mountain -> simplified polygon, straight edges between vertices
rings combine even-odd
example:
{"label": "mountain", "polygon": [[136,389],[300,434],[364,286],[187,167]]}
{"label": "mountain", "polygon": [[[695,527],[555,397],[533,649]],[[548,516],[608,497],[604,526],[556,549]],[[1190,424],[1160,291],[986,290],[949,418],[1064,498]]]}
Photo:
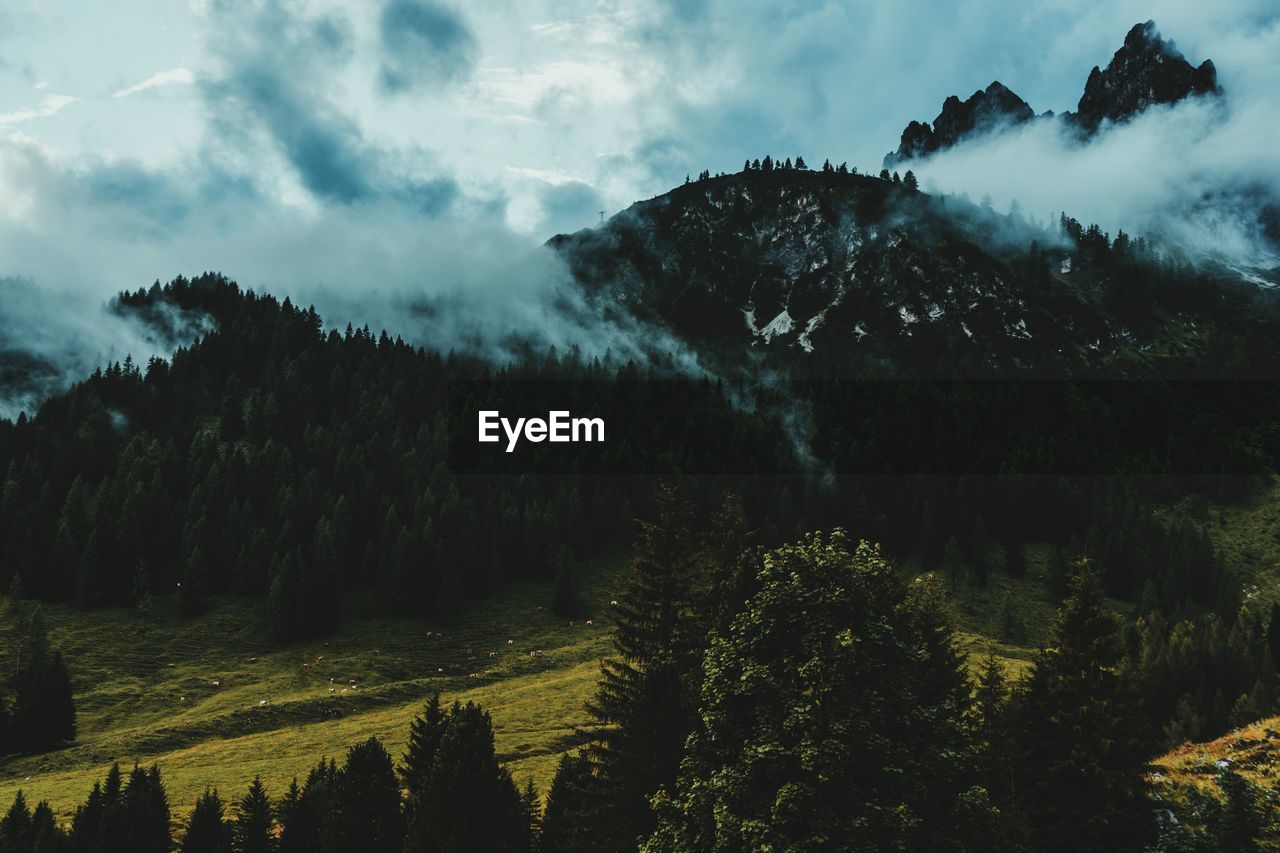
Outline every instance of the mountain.
{"label": "mountain", "polygon": [[1213,61],[1207,59],[1198,67],[1192,66],[1170,41],[1163,40],[1154,23],[1150,20],[1130,28],[1123,45],[1113,56],[1105,70],[1092,69],[1075,113],[1063,116],[1087,134],[1095,132],[1104,121],[1121,122],[1153,105],[1174,103],[1195,95],[1222,95]]}
{"label": "mountain", "polygon": [[1031,120],[1036,114],[1024,100],[998,81],[994,81],[984,90],[979,90],[964,101],[953,95],[945,99],[941,111],[931,125],[913,120],[903,132],[899,150],[887,160],[887,167],[905,160],[916,159],[953,146],[966,138],[987,133],[1009,124],[1020,124]]}
{"label": "mountain", "polygon": [[599,227],[553,238],[549,244],[565,258],[575,278],[590,295],[610,307],[661,321],[702,349],[824,356],[840,360],[924,365],[969,360],[992,364],[1094,363],[1125,352],[1145,357],[1187,346],[1187,356],[1208,340],[1232,300],[1266,300],[1257,288],[1231,288],[1232,275],[1223,273],[1224,289],[1211,288],[1189,269],[1175,270],[1146,243],[1120,234],[1115,239],[1067,219],[1048,229],[968,203],[926,195],[904,184],[865,175],[777,168],[706,178],[636,204]]}
{"label": "mountain", "polygon": [[[1075,112],[1064,113],[1060,118],[1084,137],[1094,134],[1104,122],[1121,123],[1153,105],[1175,103],[1191,96],[1222,95],[1213,61],[1205,60],[1199,67],[1192,66],[1171,42],[1162,38],[1153,20],[1133,26],[1105,69],[1093,67]],[[898,149],[885,156],[884,168],[927,156],[973,138],[1007,127],[1026,123],[1036,116],[1029,105],[1001,83],[995,82],[962,102],[954,95],[947,98],[932,125],[912,120],[903,131]],[[1043,114],[1046,119],[1054,117],[1051,112]]]}

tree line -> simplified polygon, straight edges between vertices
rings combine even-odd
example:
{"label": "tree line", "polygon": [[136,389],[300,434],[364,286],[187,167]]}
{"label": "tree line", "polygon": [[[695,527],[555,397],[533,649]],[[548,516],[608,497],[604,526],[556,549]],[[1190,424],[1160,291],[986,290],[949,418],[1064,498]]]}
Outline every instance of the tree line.
{"label": "tree line", "polygon": [[[642,524],[626,588],[619,598],[614,654],[605,661],[589,710],[602,725],[583,749],[563,756],[544,801],[531,784],[519,789],[495,759],[491,719],[479,707],[430,700],[411,726],[408,747],[398,766],[374,738],[351,748],[343,762],[322,761],[273,800],[257,778],[230,804],[216,790],[204,793],[183,829],[180,849],[192,851],[564,851],[694,851],[764,849],[869,849],[1037,851],[1172,849],[1248,850],[1277,837],[1266,795],[1230,769],[1221,775],[1221,796],[1193,795],[1174,822],[1152,795],[1148,762],[1162,748],[1147,713],[1148,696],[1119,616],[1107,605],[1099,577],[1081,560],[1074,565],[1047,643],[1018,678],[991,652],[972,675],[934,574],[909,583],[877,547],[834,530],[766,551],[755,544],[738,499],[728,494],[704,523],[685,493],[674,485],[659,489],[652,519]],[[158,768],[135,768],[124,781],[118,766],[92,791],[67,830],[54,826],[46,803],[30,811],[21,794],[0,826],[0,851],[171,850],[170,817]]]}

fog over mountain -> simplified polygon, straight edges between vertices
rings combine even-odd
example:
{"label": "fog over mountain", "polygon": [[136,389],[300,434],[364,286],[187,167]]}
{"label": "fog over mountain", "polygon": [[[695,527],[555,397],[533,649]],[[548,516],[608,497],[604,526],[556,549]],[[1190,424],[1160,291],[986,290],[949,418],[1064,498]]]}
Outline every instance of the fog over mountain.
{"label": "fog over mountain", "polygon": [[[4,8],[0,39],[0,274],[33,283],[22,304],[45,298],[42,315],[96,316],[114,292],[208,269],[221,270],[247,286],[314,302],[337,322],[366,320],[436,347],[502,341],[534,324],[538,343],[633,349],[639,344],[617,317],[603,332],[591,310],[563,310],[569,283],[559,260],[539,257],[546,237],[586,227],[703,169],[737,171],[745,157],[807,155],[874,169],[910,118],[931,115],[945,95],[976,91],[997,78],[1038,110],[1074,110],[1091,66],[1105,66],[1133,24],[1151,18],[1195,64],[1212,57],[1225,96],[1153,107],[1081,144],[1055,123],[1030,121],[1011,131],[949,148],[915,166],[924,188],[1019,206],[1037,219],[1062,210],[1111,230],[1162,231],[1252,264],[1266,265],[1256,234],[1240,225],[1280,184],[1280,153],[1261,143],[1275,132],[1280,23],[1271,4],[1238,0],[1207,10],[1195,3],[990,5],[978,11],[926,8],[936,24],[925,31],[910,23],[925,10],[847,0],[744,9],[726,2],[548,2],[466,5],[410,0],[361,5],[270,0],[243,5],[204,0],[160,13],[15,3]],[[75,355],[56,376],[140,345],[82,346],[83,336],[68,332],[65,344],[40,350]],[[9,353],[27,347],[14,314],[3,324]],[[46,332],[76,327],[55,319]],[[449,310],[406,311],[424,303]]]}

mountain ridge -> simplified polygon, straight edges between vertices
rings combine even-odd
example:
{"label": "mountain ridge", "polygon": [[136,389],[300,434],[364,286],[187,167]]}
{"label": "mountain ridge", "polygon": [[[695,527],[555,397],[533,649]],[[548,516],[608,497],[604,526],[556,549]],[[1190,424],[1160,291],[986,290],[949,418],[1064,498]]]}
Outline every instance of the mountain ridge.
{"label": "mountain ridge", "polygon": [[[1104,69],[1095,65],[1089,75],[1076,110],[1057,116],[1082,139],[1088,139],[1107,122],[1123,123],[1153,105],[1175,103],[1193,96],[1222,96],[1225,92],[1217,82],[1216,67],[1210,58],[1193,67],[1170,40],[1163,39],[1152,19],[1133,26]],[[961,102],[954,94],[945,100],[941,111],[931,124],[912,120],[902,132],[898,149],[884,156],[884,168],[890,168],[909,161],[924,158],[963,142],[1037,119],[1032,107],[998,80]],[[1049,121],[1056,117],[1051,110],[1038,116]]]}

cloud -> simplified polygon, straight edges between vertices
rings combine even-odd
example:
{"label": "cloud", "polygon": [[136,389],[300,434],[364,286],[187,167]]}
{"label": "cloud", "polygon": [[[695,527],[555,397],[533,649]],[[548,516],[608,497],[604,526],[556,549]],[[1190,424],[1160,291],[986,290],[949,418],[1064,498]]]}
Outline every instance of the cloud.
{"label": "cloud", "polygon": [[397,93],[423,85],[444,83],[468,77],[474,67],[478,50],[478,43],[473,33],[457,11],[429,0],[389,0],[382,9],[379,24],[381,44],[384,56],[380,77],[382,88],[389,93]]}
{"label": "cloud", "polygon": [[[966,94],[999,78],[1038,109],[1073,109],[1092,65],[1106,63],[1131,25],[1152,16],[1148,2],[1092,0],[1000,1],[964,8],[925,0],[802,0],[744,5],[738,0],[538,0],[481,4],[402,0],[362,4],[322,0],[199,0],[172,22],[134,9],[112,10],[137,44],[89,57],[70,54],[60,21],[26,15],[20,38],[0,27],[5,82],[51,78],[54,91],[99,92],[102,80],[142,81],[65,111],[56,122],[36,121],[72,103],[51,101],[0,118],[0,275],[16,275],[99,306],[117,289],[208,269],[224,271],[248,286],[308,298],[336,319],[370,320],[430,346],[489,346],[506,353],[521,329],[555,342],[605,340],[618,352],[628,345],[626,322],[573,300],[565,271],[537,246],[553,233],[592,225],[599,209],[615,210],[679,184],[687,172],[733,170],[764,153],[877,168],[908,120],[932,117],[947,94]],[[989,149],[959,148],[917,170],[928,187],[1018,202],[1037,219],[1060,209],[1113,230],[1165,229],[1251,252],[1250,236],[1231,224],[1246,217],[1250,188],[1276,186],[1275,138],[1280,54],[1274,1],[1226,0],[1210,8],[1191,0],[1167,0],[1156,21],[1193,61],[1212,57],[1229,96],[1224,113],[1159,109],[1079,150],[1040,124],[1000,138]],[[183,68],[163,97],[124,97],[155,89]]]}
{"label": "cloud", "polygon": [[178,67],[159,72],[138,83],[115,92],[114,97],[118,98],[127,97],[141,92],[160,87],[177,84],[184,85],[190,85],[194,83],[194,76],[189,69]]}
{"label": "cloud", "polygon": [[70,104],[77,103],[78,99],[69,95],[57,94],[45,95],[39,107],[0,114],[0,127],[28,122],[34,120],[54,116]]}

